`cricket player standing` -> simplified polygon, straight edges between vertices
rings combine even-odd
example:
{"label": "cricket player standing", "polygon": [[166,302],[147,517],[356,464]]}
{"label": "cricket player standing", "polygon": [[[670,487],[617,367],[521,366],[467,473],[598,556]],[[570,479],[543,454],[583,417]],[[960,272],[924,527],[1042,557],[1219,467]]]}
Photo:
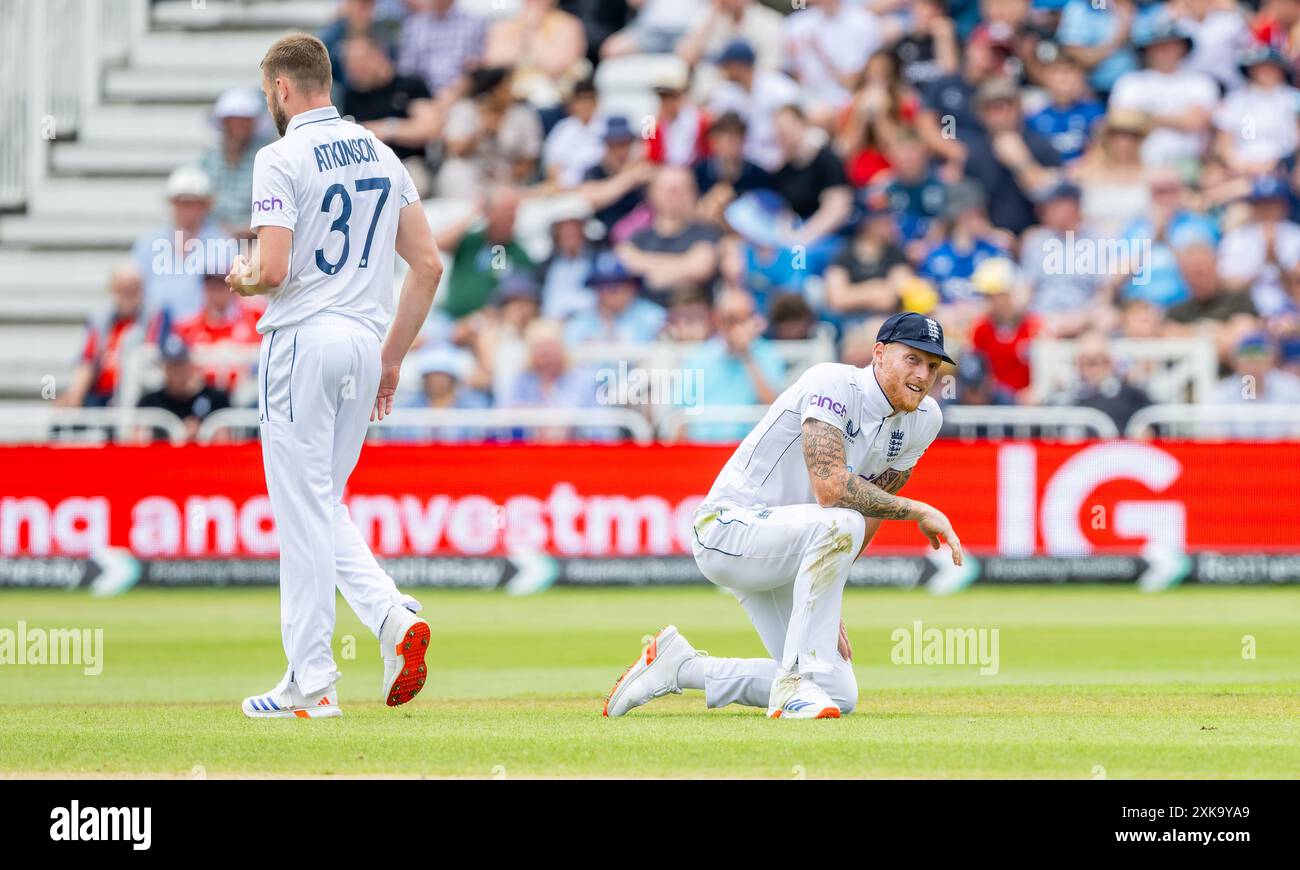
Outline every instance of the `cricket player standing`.
{"label": "cricket player standing", "polygon": [[850,567],[884,519],[915,521],[936,550],[944,539],[957,566],[962,562],[961,545],[945,515],[929,505],[895,495],[941,427],[941,411],[928,394],[947,355],[939,322],[912,312],[891,316],[879,331],[870,367],[828,363],[812,367],[782,394],[730,458],[694,517],[693,553],[700,570],[711,582],[732,592],[746,610],[771,658],[753,659],[718,658],[695,650],[673,625],[661,630],[615,686],[605,704],[604,715],[617,717],[660,696],[702,688],[709,708],[735,703],[766,707],[770,718],[835,718],[854,709],[858,694],[847,637],[841,618],[841,598]]}
{"label": "cricket player standing", "polygon": [[[246,296],[266,294],[269,303],[257,327],[263,337],[259,361],[259,414],[264,470],[279,537],[282,639],[289,666],[283,679],[269,692],[244,699],[241,710],[249,717],[327,717],[340,715],[332,650],[336,585],[362,621],[379,639],[385,666],[383,693],[390,707],[410,701],[425,683],[429,625],[415,614],[420,605],[399,593],[392,578],[379,566],[340,499],[357,460],[369,422],[390,414],[402,361],[426,317],[442,272],[435,242],[409,174],[391,150],[362,127],[342,119],[330,102],[331,70],[327,49],[316,37],[296,33],[276,41],[261,63],[266,100],[282,138],[260,150],[255,159],[251,224],[259,239],[250,263],[239,257],[226,280],[234,291]],[[393,318],[394,249],[410,266]]]}

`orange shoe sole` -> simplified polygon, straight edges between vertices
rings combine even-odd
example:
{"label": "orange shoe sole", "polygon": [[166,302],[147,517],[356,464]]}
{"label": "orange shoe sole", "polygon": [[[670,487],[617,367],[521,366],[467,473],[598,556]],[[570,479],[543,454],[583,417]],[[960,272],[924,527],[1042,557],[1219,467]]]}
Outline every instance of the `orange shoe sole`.
{"label": "orange shoe sole", "polygon": [[387,706],[398,706],[412,700],[420,691],[426,682],[427,670],[425,659],[430,637],[430,630],[427,622],[419,621],[412,625],[405,635],[395,646],[396,655],[402,658],[403,664],[386,700]]}
{"label": "orange shoe sole", "polygon": [[657,644],[658,636],[665,630],[661,628],[643,650],[641,655],[626,669],[616,682],[606,697],[602,710],[602,716],[608,717],[608,707],[610,701],[630,671],[644,660],[646,666],[651,665],[657,656]]}

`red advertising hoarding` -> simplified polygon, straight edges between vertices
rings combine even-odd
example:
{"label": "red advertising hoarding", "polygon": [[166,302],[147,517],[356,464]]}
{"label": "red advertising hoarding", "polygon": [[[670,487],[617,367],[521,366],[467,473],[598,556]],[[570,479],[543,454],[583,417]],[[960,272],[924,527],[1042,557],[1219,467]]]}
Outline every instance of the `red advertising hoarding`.
{"label": "red advertising hoarding", "polygon": [[[1147,543],[1192,551],[1277,552],[1300,551],[1300,443],[1159,443],[1112,441],[1076,445],[938,442],[926,453],[904,493],[946,511],[969,551],[993,555],[1069,555],[1139,552]],[[355,520],[376,552],[384,556],[486,556],[532,551],[577,558],[686,554],[691,514],[732,449],[700,446],[563,445],[559,446],[427,446],[375,445],[366,447],[346,497]],[[258,445],[0,448],[0,557],[80,556],[106,545],[126,548],[145,559],[273,557],[277,549]],[[919,554],[923,541],[909,523],[886,523],[870,549],[875,554]]]}

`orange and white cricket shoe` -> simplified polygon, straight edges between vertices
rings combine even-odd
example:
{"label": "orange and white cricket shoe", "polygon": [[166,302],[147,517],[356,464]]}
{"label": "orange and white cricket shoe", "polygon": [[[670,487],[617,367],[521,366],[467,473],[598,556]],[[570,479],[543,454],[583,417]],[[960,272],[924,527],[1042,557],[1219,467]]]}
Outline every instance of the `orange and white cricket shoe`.
{"label": "orange and white cricket shoe", "polygon": [[779,672],[772,686],[767,714],[768,718],[813,719],[840,718],[841,710],[819,685],[809,678],[801,678],[799,673]]}
{"label": "orange and white cricket shoe", "polygon": [[382,690],[387,706],[397,706],[411,701],[422,689],[428,676],[425,659],[430,639],[430,629],[427,622],[406,606],[394,605],[390,610],[380,630],[380,646],[385,668]]}
{"label": "orange and white cricket shoe", "polygon": [[290,672],[286,674],[279,684],[266,694],[245,698],[240,706],[244,715],[251,718],[329,718],[341,716],[335,682],[322,691],[307,695],[300,690]]}
{"label": "orange and white cricket shoe", "polygon": [[620,678],[607,698],[602,713],[607,717],[618,717],[641,705],[670,693],[680,694],[682,690],[677,683],[677,673],[684,662],[702,653],[696,651],[679,633],[675,626],[669,625],[652,638],[635,661]]}

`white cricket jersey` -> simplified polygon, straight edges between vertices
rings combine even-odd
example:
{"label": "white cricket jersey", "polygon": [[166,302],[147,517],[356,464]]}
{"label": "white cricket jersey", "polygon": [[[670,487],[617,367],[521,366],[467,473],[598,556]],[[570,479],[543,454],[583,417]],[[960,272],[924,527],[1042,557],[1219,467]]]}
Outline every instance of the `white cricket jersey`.
{"label": "white cricket jersey", "polygon": [[341,314],[360,320],[381,338],[386,334],[393,312],[394,250],[400,208],[420,199],[408,172],[390,148],[363,127],[341,118],[334,107],[323,107],[294,115],[283,138],[260,149],[254,162],[251,228],[278,226],[293,230],[289,272],[283,285],[268,295],[268,305],[257,327],[263,335],[321,313]]}
{"label": "white cricket jersey", "polygon": [[860,368],[845,364],[825,363],[812,367],[780,395],[754,430],[750,432],[727,462],[706,498],[706,503],[727,502],[750,506],[762,504],[769,507],[816,503],[802,448],[802,424],[811,418],[823,421],[842,431],[849,471],[874,479],[887,469],[910,470],[937,436],[943,419],[938,404],[927,395],[915,412],[896,412],[879,386],[872,367]]}

